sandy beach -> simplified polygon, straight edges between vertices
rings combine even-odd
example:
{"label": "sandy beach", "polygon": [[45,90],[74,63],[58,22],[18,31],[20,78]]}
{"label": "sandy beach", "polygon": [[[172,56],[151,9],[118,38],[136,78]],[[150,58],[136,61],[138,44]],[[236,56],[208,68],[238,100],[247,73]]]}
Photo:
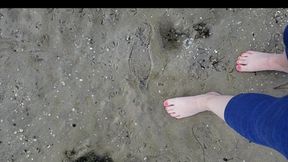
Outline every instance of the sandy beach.
{"label": "sandy beach", "polygon": [[235,68],[235,61],[242,52],[252,50],[274,53],[280,53],[284,50],[282,33],[287,22],[288,9],[137,9],[110,9],[0,9],[0,162],[7,162],[103,162],[234,162],[283,162],[287,160],[281,154],[269,148],[251,143],[239,135],[217,116],[209,112],[200,113],[192,117],[179,120],[170,117],[163,108],[163,101],[168,98],[195,95],[213,91],[231,95],[248,92],[261,93],[277,96],[287,95],[288,83],[287,74],[273,71],[246,73],[238,73]]}

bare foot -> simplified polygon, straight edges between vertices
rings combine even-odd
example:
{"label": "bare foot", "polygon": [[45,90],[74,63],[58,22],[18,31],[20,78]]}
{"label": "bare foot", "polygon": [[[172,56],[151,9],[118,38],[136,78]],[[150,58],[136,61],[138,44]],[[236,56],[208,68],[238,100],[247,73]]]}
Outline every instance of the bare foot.
{"label": "bare foot", "polygon": [[191,116],[204,111],[208,110],[208,106],[206,104],[210,97],[217,96],[221,95],[220,94],[215,92],[211,92],[201,95],[185,97],[179,97],[165,100],[163,104],[166,110],[170,115],[171,116],[178,119]]}
{"label": "bare foot", "polygon": [[237,65],[236,66],[237,71],[242,72],[252,72],[268,70],[273,70],[280,71],[288,73],[288,63],[287,58],[285,53],[281,54],[272,54],[254,51],[248,51],[243,53],[242,53],[238,58],[236,62]]}

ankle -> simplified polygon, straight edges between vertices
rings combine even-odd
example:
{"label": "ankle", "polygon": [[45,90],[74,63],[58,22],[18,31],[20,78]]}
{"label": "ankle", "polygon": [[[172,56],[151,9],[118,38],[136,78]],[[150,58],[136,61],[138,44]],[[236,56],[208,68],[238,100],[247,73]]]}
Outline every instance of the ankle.
{"label": "ankle", "polygon": [[281,54],[275,54],[272,56],[268,58],[267,63],[269,66],[269,67],[273,68],[270,70],[274,70],[288,72],[288,62],[287,57],[285,53]]}
{"label": "ankle", "polygon": [[207,111],[212,111],[213,113],[213,110],[214,106],[212,104],[215,99],[218,95],[207,95],[205,102],[204,101],[204,106]]}

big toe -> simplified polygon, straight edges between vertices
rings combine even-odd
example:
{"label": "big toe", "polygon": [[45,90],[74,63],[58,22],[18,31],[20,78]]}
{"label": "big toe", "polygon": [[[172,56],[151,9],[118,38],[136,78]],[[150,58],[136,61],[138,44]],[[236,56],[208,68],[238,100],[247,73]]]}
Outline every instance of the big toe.
{"label": "big toe", "polygon": [[163,106],[166,107],[169,105],[168,102],[168,100],[166,100],[163,102]]}
{"label": "big toe", "polygon": [[238,64],[237,66],[236,64],[236,70],[240,72],[247,71],[248,71],[247,66]]}
{"label": "big toe", "polygon": [[173,106],[174,104],[174,99],[168,99],[163,102],[163,106],[166,107]]}

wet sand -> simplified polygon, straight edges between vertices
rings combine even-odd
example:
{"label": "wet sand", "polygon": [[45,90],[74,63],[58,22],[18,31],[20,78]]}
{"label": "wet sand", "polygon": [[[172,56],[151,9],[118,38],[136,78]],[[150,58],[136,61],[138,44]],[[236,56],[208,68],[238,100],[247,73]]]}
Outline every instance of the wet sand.
{"label": "wet sand", "polygon": [[287,94],[287,74],[279,72],[238,73],[235,69],[235,61],[239,54],[247,50],[255,50],[276,53],[283,51],[282,33],[287,21],[288,9],[0,9],[0,161],[19,162],[34,161],[53,162],[92,161],[137,162],[143,161],[160,162],[178,161],[183,162],[214,162],[218,161],[241,162],[259,161],[266,162],[286,161],[281,154],[269,148],[250,143],[230,128],[214,114],[207,112],[200,113],[193,117],[177,120],[170,117],[163,109],[162,102],[167,98],[200,94],[210,91],[217,91],[224,94],[234,95],[239,93],[252,92],[281,96]]}

